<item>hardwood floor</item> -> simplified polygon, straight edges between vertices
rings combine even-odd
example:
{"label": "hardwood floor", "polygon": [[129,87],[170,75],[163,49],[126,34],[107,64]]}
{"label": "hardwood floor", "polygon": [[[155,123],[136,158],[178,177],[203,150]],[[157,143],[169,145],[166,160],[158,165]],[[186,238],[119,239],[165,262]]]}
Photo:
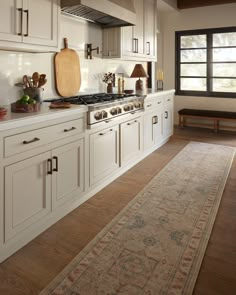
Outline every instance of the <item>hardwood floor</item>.
{"label": "hardwood floor", "polygon": [[[215,134],[210,130],[187,127],[183,129],[176,129],[175,134],[167,144],[157,150],[78,208],[73,211],[12,256],[0,264],[0,295],[28,295],[38,294],[80,251],[158,172],[191,140],[232,146],[236,147],[236,133],[223,133]],[[236,294],[236,160],[235,158],[227,182],[212,233],[201,268],[194,291],[195,295],[227,295]]]}

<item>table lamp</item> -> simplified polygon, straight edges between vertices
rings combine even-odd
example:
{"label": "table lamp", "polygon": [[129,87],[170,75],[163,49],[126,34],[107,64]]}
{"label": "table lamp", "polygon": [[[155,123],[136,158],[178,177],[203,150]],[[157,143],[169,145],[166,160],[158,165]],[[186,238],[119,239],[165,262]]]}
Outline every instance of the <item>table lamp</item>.
{"label": "table lamp", "polygon": [[136,90],[138,91],[143,90],[143,82],[140,78],[147,78],[148,76],[145,71],[142,65],[143,64],[136,64],[130,77],[133,78],[139,78],[136,82],[135,87]]}

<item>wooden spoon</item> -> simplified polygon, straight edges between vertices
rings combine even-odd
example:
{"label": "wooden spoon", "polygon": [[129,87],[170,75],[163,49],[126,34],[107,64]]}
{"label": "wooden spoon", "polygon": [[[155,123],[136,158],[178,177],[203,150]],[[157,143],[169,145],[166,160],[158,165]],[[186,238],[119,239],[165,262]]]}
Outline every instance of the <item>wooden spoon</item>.
{"label": "wooden spoon", "polygon": [[34,87],[38,87],[38,83],[39,83],[40,76],[38,72],[34,72],[32,75],[33,85]]}
{"label": "wooden spoon", "polygon": [[44,85],[46,85],[44,84],[48,81],[44,78],[46,78],[46,74],[42,74],[39,76],[39,80],[38,87],[40,87]]}

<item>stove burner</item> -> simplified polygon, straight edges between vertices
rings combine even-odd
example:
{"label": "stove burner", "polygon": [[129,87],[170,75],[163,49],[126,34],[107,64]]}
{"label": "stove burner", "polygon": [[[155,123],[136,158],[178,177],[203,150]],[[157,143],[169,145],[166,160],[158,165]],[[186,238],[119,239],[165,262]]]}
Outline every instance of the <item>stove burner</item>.
{"label": "stove burner", "polygon": [[81,105],[79,104],[89,105],[99,103],[111,102],[121,100],[128,97],[134,96],[134,94],[114,94],[102,93],[98,93],[96,94],[86,95],[82,95],[64,98],[52,99],[45,100],[45,102],[53,102],[51,101],[58,102],[58,101],[65,102],[71,102],[69,103],[74,104]]}

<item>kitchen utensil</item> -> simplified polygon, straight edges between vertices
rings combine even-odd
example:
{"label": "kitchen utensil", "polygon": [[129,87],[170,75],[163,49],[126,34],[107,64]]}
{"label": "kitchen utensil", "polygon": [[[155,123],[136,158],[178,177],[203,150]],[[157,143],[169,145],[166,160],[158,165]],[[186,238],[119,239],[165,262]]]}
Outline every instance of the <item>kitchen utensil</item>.
{"label": "kitchen utensil", "polygon": [[27,75],[24,75],[23,78],[23,83],[26,88],[29,87],[30,87],[29,81]]}
{"label": "kitchen utensil", "polygon": [[38,87],[38,83],[39,83],[40,76],[38,72],[34,72],[32,75],[33,85],[33,87]]}
{"label": "kitchen utensil", "polygon": [[46,84],[47,80],[46,78],[46,74],[42,74],[39,76],[38,87],[40,87]]}
{"label": "kitchen utensil", "polygon": [[62,96],[73,96],[77,94],[80,88],[81,83],[80,64],[79,57],[75,50],[69,49],[68,46],[68,42],[67,38],[64,38],[64,46],[65,48],[55,55],[54,65],[55,67],[55,74],[56,88],[58,93]]}

